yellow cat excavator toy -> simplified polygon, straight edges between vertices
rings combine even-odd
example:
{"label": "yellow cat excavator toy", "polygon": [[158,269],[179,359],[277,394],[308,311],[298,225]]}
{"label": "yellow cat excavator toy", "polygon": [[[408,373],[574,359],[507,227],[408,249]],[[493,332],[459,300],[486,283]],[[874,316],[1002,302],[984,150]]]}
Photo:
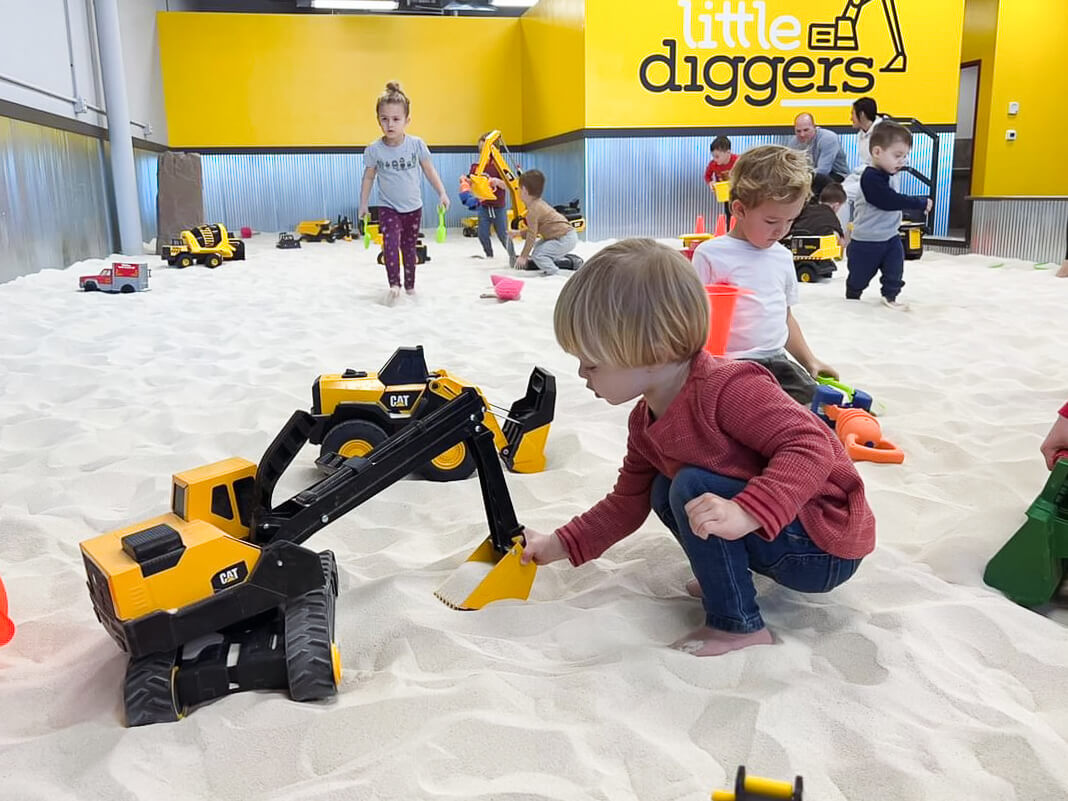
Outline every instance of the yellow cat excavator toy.
{"label": "yellow cat excavator toy", "polygon": [[483,423],[485,404],[475,387],[464,387],[451,399],[429,391],[420,398],[417,418],[366,455],[349,458],[331,453],[331,474],[277,506],[272,505],[273,488],[317,425],[312,415],[297,410],[267,449],[258,466],[238,457],[174,474],[170,512],[81,542],[90,595],[98,620],[129,657],[124,686],[125,721],[130,726],[177,720],[197,705],[243,690],[286,689],[296,701],[324,699],[337,693],[342,663],[334,634],[334,613],[338,582],[334,554],[309,550],[301,545],[317,531],[440,454],[463,443],[477,465],[490,534],[466,562],[435,594],[454,608],[477,608],[502,598],[527,598],[534,577],[535,565],[521,565],[522,535],[493,443],[494,435]]}
{"label": "yellow cat excavator toy", "polygon": [[[513,169],[501,151],[502,146],[506,150],[499,130],[494,130],[487,134],[482,146],[476,168],[468,177],[472,194],[480,200],[492,200],[497,197],[490,181],[490,176],[485,173],[486,167],[491,161],[496,167],[509,194],[511,202],[511,213],[509,217],[509,226],[511,230],[520,231],[525,229],[526,207],[519,194],[518,171]],[[562,214],[576,231],[581,232],[585,230],[585,221],[578,208],[578,200],[573,200],[570,204],[553,207]]]}

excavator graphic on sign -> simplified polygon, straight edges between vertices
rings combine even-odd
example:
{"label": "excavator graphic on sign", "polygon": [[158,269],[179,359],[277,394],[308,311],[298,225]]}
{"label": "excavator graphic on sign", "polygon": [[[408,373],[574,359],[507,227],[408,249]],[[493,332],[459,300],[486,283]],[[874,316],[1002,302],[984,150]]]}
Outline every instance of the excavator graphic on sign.
{"label": "excavator graphic on sign", "polygon": [[[837,16],[832,23],[810,23],[809,28],[809,49],[814,51],[835,50],[855,51],[859,49],[856,26],[862,8],[873,0],[846,0],[846,4],[841,15]],[[906,72],[907,58],[896,7],[896,0],[881,0],[891,40],[894,47],[894,55],[879,71],[893,73]]]}

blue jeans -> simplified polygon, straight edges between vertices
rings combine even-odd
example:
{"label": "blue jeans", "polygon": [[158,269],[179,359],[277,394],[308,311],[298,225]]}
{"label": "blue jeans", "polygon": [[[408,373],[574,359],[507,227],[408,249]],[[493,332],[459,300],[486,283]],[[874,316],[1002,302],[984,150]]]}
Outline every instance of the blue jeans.
{"label": "blue jeans", "polygon": [[493,257],[493,250],[490,231],[491,224],[502,246],[507,252],[509,245],[507,230],[507,208],[496,208],[484,205],[480,205],[478,209],[478,237],[487,257]]}
{"label": "blue jeans", "polygon": [[756,600],[756,590],[751,572],[760,573],[789,588],[808,593],[827,592],[849,579],[859,566],[861,559],[845,559],[828,554],[813,543],[798,520],[794,518],[771,543],[752,533],[733,541],[710,535],[706,541],[692,533],[684,506],[692,499],[708,492],[730,499],[744,489],[746,482],[694,467],[684,467],[673,480],[659,474],[652,484],[651,507],[679,541],[701,586],[707,627],[741,634],[757,631],[765,627]]}

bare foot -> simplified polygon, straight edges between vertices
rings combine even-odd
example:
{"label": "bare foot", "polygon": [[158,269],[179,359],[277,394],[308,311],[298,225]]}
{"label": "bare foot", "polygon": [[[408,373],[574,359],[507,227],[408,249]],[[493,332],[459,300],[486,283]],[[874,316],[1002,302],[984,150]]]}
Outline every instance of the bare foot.
{"label": "bare foot", "polygon": [[416,293],[415,287],[410,289],[406,289],[406,294],[410,296],[414,296]]}
{"label": "bare foot", "polygon": [[383,301],[384,305],[391,306],[395,305],[400,295],[400,286],[390,286],[388,293],[384,296]]}
{"label": "bare foot", "polygon": [[751,646],[773,644],[773,639],[766,627],[751,633],[741,634],[723,631],[704,626],[677,640],[671,647],[698,656],[716,656]]}
{"label": "bare foot", "polygon": [[695,598],[703,598],[703,593],[698,580],[695,578],[688,581],[685,586],[687,594]]}
{"label": "bare foot", "polygon": [[1056,272],[1056,277],[1063,278],[1068,278],[1068,259],[1065,259],[1062,264],[1057,273]]}

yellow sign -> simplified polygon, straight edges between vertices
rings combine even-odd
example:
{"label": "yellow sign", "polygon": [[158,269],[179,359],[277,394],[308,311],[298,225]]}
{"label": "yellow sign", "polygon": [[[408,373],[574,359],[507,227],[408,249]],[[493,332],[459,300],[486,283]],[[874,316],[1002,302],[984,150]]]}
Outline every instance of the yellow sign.
{"label": "yellow sign", "polygon": [[826,124],[848,124],[850,104],[859,97],[874,96],[881,110],[933,124],[955,123],[964,0],[586,0],[587,127],[642,127],[790,125],[798,112],[809,111]]}

